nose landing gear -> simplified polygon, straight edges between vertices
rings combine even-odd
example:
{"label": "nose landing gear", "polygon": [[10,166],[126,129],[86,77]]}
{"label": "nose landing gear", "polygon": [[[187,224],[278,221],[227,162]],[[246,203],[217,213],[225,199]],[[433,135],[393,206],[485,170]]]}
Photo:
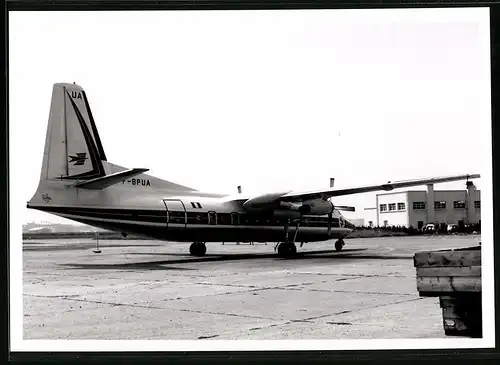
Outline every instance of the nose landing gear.
{"label": "nose landing gear", "polygon": [[345,244],[344,240],[342,239],[338,239],[335,243],[335,245],[334,246],[336,251],[339,252],[341,251]]}

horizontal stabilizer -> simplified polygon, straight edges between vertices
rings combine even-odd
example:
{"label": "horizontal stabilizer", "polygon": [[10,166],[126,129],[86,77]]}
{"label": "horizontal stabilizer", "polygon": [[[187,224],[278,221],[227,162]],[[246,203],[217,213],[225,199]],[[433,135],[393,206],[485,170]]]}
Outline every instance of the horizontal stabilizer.
{"label": "horizontal stabilizer", "polygon": [[98,190],[106,188],[120,182],[124,180],[143,173],[149,170],[144,168],[135,168],[131,169],[108,175],[80,182],[74,185],[74,186],[79,188],[86,189]]}

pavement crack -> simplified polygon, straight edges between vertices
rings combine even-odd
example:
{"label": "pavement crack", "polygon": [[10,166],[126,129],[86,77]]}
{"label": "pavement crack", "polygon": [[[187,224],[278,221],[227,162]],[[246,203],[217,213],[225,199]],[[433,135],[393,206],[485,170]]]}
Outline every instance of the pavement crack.
{"label": "pavement crack", "polygon": [[327,324],[338,325],[352,325],[352,323],[348,322],[326,322]]}
{"label": "pavement crack", "polygon": [[235,317],[251,318],[258,319],[272,320],[273,318],[268,317],[256,316],[232,313],[216,312],[198,310],[182,309],[173,309],[178,311],[204,314],[219,315]]}
{"label": "pavement crack", "polygon": [[306,289],[306,290],[318,292],[333,292],[355,294],[364,294],[383,295],[404,296],[415,296],[415,293],[399,293],[383,292],[363,291],[339,290],[331,289],[333,290],[327,289]]}
{"label": "pavement crack", "polygon": [[157,307],[149,305],[140,305],[136,303],[119,303],[102,301],[92,300],[73,298],[62,298],[62,299],[70,301],[83,302],[87,303],[100,304],[112,306],[117,307],[123,306],[140,308],[151,309],[156,309],[163,310],[166,308]]}
{"label": "pavement crack", "polygon": [[60,298],[65,299],[71,297],[77,297],[81,295],[82,294],[71,294],[53,295],[44,295],[34,294],[24,293],[23,295],[27,296],[43,298]]}
{"label": "pavement crack", "polygon": [[208,339],[217,337],[220,335],[211,335],[207,336],[199,336],[198,339]]}
{"label": "pavement crack", "polygon": [[360,311],[370,310],[381,307],[399,304],[415,301],[418,301],[424,299],[426,299],[418,297],[420,298],[415,298],[411,299],[388,303],[367,307],[351,310],[346,310],[334,313],[326,314],[318,316],[306,318],[303,320],[315,320],[327,317],[356,312],[362,312]]}

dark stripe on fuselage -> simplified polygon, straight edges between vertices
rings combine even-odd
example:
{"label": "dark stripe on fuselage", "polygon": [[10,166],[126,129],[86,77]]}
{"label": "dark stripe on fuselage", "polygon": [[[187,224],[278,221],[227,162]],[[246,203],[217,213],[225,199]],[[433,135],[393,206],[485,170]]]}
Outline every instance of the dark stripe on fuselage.
{"label": "dark stripe on fuselage", "polygon": [[[176,224],[185,224],[187,215],[187,225],[211,225],[254,226],[261,226],[265,227],[282,226],[286,223],[286,219],[269,216],[258,215],[252,214],[238,213],[237,220],[234,220],[234,213],[216,213],[212,219],[209,219],[209,212],[197,212],[169,211],[168,213],[169,223]],[[63,207],[40,206],[34,208],[36,209],[56,214],[65,214],[106,219],[142,222],[163,223],[167,224],[167,210],[130,209],[108,208]],[[312,216],[305,216],[301,221],[300,227],[309,227],[328,228],[328,217]],[[340,223],[338,218],[332,217],[331,228],[340,228]],[[346,221],[345,228],[355,228],[352,224]]]}
{"label": "dark stripe on fuselage", "polygon": [[[205,242],[236,242],[234,241],[247,242],[251,241],[258,242],[275,242],[282,241],[284,236],[283,229],[278,229],[270,227],[261,227],[265,229],[253,229],[250,227],[221,227],[220,229],[208,226],[204,228],[190,229],[176,227],[167,229],[161,227],[138,225],[132,223],[122,222],[115,222],[95,221],[83,218],[78,218],[73,220],[89,225],[120,232],[124,232],[162,240],[184,242],[204,241]],[[312,231],[299,230],[297,237],[298,242],[305,241],[303,242],[323,241],[330,238],[343,237],[347,234],[346,230],[341,229],[337,232],[338,228],[329,236],[325,227],[319,231],[311,232]],[[293,235],[293,230],[289,232]]]}
{"label": "dark stripe on fuselage", "polygon": [[144,222],[167,223],[167,214],[166,210],[142,210],[136,209],[132,210],[122,209],[89,208],[77,207],[41,207],[36,209],[42,210],[47,212],[82,216],[83,217],[91,217],[107,219],[113,219]]}

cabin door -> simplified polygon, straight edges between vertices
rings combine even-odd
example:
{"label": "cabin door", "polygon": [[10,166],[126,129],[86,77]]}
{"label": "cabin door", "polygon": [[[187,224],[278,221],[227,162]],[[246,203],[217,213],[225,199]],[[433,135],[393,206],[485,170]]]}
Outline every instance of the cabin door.
{"label": "cabin door", "polygon": [[186,226],[187,216],[185,206],[181,200],[173,199],[164,199],[163,201],[165,205],[167,212],[167,228],[185,228]]}

